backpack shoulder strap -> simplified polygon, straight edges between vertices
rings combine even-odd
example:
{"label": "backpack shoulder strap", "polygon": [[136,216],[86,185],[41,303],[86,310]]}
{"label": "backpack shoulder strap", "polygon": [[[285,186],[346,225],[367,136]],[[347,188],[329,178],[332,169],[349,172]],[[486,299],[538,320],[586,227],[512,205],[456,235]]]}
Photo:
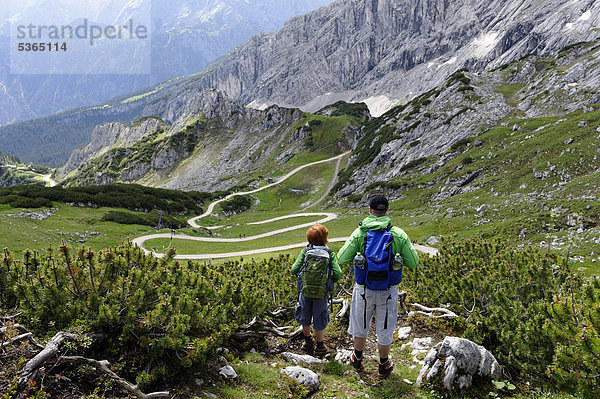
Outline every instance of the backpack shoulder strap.
{"label": "backpack shoulder strap", "polygon": [[389,230],[390,232],[393,226],[391,222],[389,222],[388,225],[385,230],[389,232]]}
{"label": "backpack shoulder strap", "polygon": [[300,272],[302,272],[305,267],[307,260],[307,253],[311,248],[312,250],[313,246],[309,244],[303,249],[305,249],[305,253],[302,265],[299,271]]}

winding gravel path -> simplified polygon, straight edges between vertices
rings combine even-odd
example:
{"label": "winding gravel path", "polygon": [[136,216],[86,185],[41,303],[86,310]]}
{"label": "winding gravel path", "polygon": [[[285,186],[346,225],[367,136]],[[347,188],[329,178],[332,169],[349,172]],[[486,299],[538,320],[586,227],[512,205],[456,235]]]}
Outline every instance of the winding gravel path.
{"label": "winding gravel path", "polygon": [[[338,218],[336,213],[307,212],[299,212],[262,221],[247,223],[249,225],[258,225],[291,218],[302,217],[321,217],[320,219],[248,237],[236,238],[219,238],[199,237],[182,234],[161,233],[142,236],[131,240],[134,244],[139,246],[147,254],[151,253],[155,256],[161,258],[164,254],[148,250],[143,245],[147,240],[163,238],[183,239],[204,242],[213,242],[230,243],[251,241],[311,226],[316,223],[323,223]],[[318,200],[303,208],[302,210],[312,207],[322,202],[327,196],[335,184],[340,167],[341,159],[350,153],[346,152],[335,157],[310,163],[296,168],[275,182],[251,191],[234,193],[211,203],[203,214],[189,219],[187,223],[196,228],[202,227],[195,222],[212,214],[215,206],[220,203],[238,195],[252,194],[271,187],[281,183],[302,169],[319,164],[337,160],[334,175],[323,195]],[[253,255],[287,250],[306,246],[306,242],[251,250],[222,253],[202,254],[192,254],[176,255],[174,259],[188,259],[195,260],[219,258],[237,257]],[[437,249],[419,245],[415,245],[416,249],[431,256],[437,254]],[[329,239],[329,242],[344,242],[348,237],[336,237]],[[204,228],[215,229],[223,226],[204,227]]]}
{"label": "winding gravel path", "polygon": [[[250,191],[234,193],[230,194],[225,197],[210,204],[207,209],[202,215],[194,217],[188,220],[188,223],[193,227],[197,228],[202,226],[197,225],[196,221],[212,214],[214,207],[218,204],[231,198],[235,196],[242,195],[252,194],[274,186],[279,184],[286,180],[293,175],[299,171],[308,167],[323,163],[331,162],[331,161],[340,159],[349,154],[349,151],[339,155],[325,160],[318,161],[303,165],[294,169],[273,183],[264,186]],[[337,172],[334,177],[335,179],[337,176]]]}

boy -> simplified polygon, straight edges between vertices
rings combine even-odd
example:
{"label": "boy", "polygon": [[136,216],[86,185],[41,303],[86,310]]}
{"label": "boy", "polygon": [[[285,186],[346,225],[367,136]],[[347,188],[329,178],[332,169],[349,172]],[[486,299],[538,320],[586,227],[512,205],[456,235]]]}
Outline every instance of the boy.
{"label": "boy", "polygon": [[[327,307],[327,293],[340,278],[341,272],[335,253],[326,246],[327,242],[328,231],[326,227],[320,224],[315,224],[307,232],[308,247],[302,249],[298,258],[292,267],[292,273],[299,276],[299,298],[295,313],[295,320],[303,326],[304,343],[303,350],[308,353],[313,352],[314,343],[311,334],[311,324],[314,324],[317,345],[314,353],[319,356],[327,354],[327,349],[324,343],[324,330],[329,322],[329,313]],[[322,280],[316,280],[319,275],[323,275]],[[321,272],[313,273],[320,268]]]}

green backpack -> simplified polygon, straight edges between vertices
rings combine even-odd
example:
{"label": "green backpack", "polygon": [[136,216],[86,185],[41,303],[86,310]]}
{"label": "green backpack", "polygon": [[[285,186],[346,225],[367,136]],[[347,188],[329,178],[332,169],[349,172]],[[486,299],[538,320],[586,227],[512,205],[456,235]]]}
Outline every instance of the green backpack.
{"label": "green backpack", "polygon": [[307,246],[305,252],[305,256],[303,264],[299,274],[301,293],[307,298],[325,299],[330,288],[330,254],[332,250],[328,248],[315,248],[312,246]]}

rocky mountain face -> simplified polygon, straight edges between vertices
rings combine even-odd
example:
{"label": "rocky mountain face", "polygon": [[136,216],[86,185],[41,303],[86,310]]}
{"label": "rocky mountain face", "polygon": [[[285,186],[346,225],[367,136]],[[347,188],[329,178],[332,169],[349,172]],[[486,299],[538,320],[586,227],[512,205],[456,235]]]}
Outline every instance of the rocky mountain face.
{"label": "rocky mountain face", "polygon": [[[201,2],[189,0],[152,0],[152,75],[114,75],[98,77],[92,67],[87,75],[10,75],[9,50],[0,54],[0,125],[53,114],[68,109],[97,104],[122,94],[139,90],[174,77],[198,73],[211,61],[223,55],[234,46],[242,44],[253,35],[265,31],[280,29],[288,18],[319,8],[332,0],[209,0]],[[93,7],[82,2],[70,5],[65,16],[55,1],[43,1],[25,3],[24,9],[20,9],[20,19],[36,21],[40,14],[47,15],[56,23],[66,18],[70,21],[84,17],[106,23],[124,16],[135,16],[138,3],[115,0],[96,2]],[[7,3],[0,6],[0,43],[6,49],[10,48],[9,41],[10,28],[7,22],[12,16]],[[82,65],[94,65],[99,60],[81,59]],[[123,57],[119,52],[105,57]]]}
{"label": "rocky mountain face", "polygon": [[538,54],[556,52],[567,45],[600,37],[600,3],[593,0],[496,0],[457,1],[437,0],[346,0],[335,2],[314,12],[290,19],[280,31],[261,34],[253,37],[245,44],[230,51],[219,65],[200,79],[201,87],[219,89],[232,98],[238,98],[257,107],[273,104],[298,107],[311,111],[338,100],[367,102],[373,114],[378,115],[401,101],[405,101],[442,83],[455,70],[466,67],[473,72],[483,72],[520,58],[529,53]]}
{"label": "rocky mountain face", "polygon": [[[303,114],[297,109],[290,109],[274,106],[264,111],[247,108],[239,101],[230,100],[220,92],[213,90],[177,93],[149,105],[141,112],[146,115],[152,115],[131,126],[126,126],[120,123],[110,123],[99,126],[94,130],[92,141],[89,145],[74,151],[66,165],[58,171],[66,185],[106,184],[118,181],[133,182],[162,187],[206,191],[225,190],[256,177],[257,173],[269,174],[290,160],[297,154],[308,150],[305,143],[310,131],[299,122]],[[355,135],[356,131],[348,130],[344,134]],[[340,145],[349,145],[351,138],[344,144],[341,138]]]}
{"label": "rocky mountain face", "polygon": [[[562,181],[553,183],[550,189],[566,184],[576,177],[594,172],[598,159],[596,149],[600,144],[594,142],[600,127],[596,131],[594,115],[600,100],[600,64],[596,61],[600,54],[600,40],[566,46],[554,57],[533,54],[490,71],[476,73],[458,70],[441,85],[369,122],[362,131],[361,139],[338,187],[337,198],[367,193],[374,187],[398,187],[421,176],[421,188],[436,187],[439,191],[431,197],[437,201],[481,188],[492,172],[489,167],[473,168],[467,173],[458,172],[475,160],[469,157],[451,173],[446,173],[431,180],[427,176],[434,175],[463,154],[467,147],[475,150],[484,144],[482,137],[498,130],[509,130],[499,147],[481,157],[485,160],[499,157],[498,164],[511,161],[510,149],[513,145],[518,147],[537,136],[546,134],[548,143],[533,144],[525,150],[537,156],[540,151],[548,153],[544,146],[556,139],[552,150],[564,155],[574,151],[570,146],[574,141],[571,135],[582,136],[578,141],[590,140],[591,150],[582,151],[580,157],[566,162],[560,174]],[[511,165],[515,173],[527,172],[527,178],[538,180],[557,175],[553,168],[546,167],[545,162],[557,162],[553,159],[542,160],[543,170],[550,168],[552,172],[539,172],[539,165],[524,164],[521,168]],[[561,128],[563,122],[567,125],[573,118],[580,121],[573,127]],[[533,127],[527,135],[518,133],[529,124]],[[581,171],[580,164],[590,166]]]}
{"label": "rocky mountain face", "polygon": [[[91,110],[91,114],[109,111],[119,117],[113,120],[128,124],[135,119],[129,111],[121,112],[125,108],[142,109],[151,102],[166,95],[179,102],[172,93],[188,94],[202,89],[217,89],[229,97],[262,109],[271,104],[313,111],[339,100],[365,102],[376,117],[399,103],[404,103],[434,87],[443,84],[449,75],[464,66],[474,73],[485,72],[529,54],[555,54],[569,44],[594,40],[600,36],[599,23],[600,3],[590,0],[496,0],[459,1],[429,0],[350,0],[334,2],[310,13],[292,18],[279,32],[267,32],[254,36],[245,44],[233,49],[203,74],[182,79],[176,79],[140,92],[111,101]],[[48,164],[48,148],[35,149],[35,140],[24,138],[22,127],[0,129],[0,149],[17,155],[25,161]],[[195,18],[221,22],[226,26],[231,23],[223,15],[231,16],[224,2],[216,10],[193,14],[191,5],[182,0],[169,9],[164,9],[165,21],[178,14],[179,22],[169,26],[171,30],[190,25]],[[96,118],[86,114],[84,121],[78,120],[79,129],[70,133],[73,118],[59,117],[54,124],[66,131],[67,153],[88,142]],[[64,163],[69,158],[58,149],[50,156],[52,165]],[[40,119],[26,130],[46,133],[47,124]],[[170,54],[167,59],[180,59],[182,54]]]}

